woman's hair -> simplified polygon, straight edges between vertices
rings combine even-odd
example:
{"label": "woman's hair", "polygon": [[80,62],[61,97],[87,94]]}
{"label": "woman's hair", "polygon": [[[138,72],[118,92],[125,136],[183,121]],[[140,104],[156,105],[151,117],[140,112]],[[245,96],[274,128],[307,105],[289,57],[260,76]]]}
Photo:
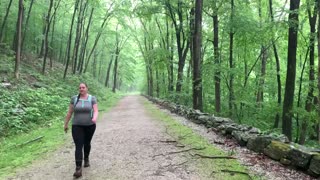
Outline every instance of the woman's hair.
{"label": "woman's hair", "polygon": [[[74,103],[74,108],[76,106],[79,101],[80,97],[80,92],[77,97],[77,100],[75,104]],[[88,88],[87,84],[83,82],[82,82],[78,85],[83,84]]]}

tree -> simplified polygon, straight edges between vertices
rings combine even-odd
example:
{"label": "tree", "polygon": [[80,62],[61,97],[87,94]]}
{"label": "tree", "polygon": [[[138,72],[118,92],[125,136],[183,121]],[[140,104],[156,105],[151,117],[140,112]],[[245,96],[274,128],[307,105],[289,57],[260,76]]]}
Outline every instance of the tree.
{"label": "tree", "polygon": [[70,29],[69,34],[68,42],[67,47],[67,51],[66,64],[63,78],[65,79],[67,74],[68,67],[70,59],[70,55],[71,43],[72,39],[73,27],[75,17],[78,6],[79,0],[76,0],[74,8],[73,16],[72,17]]}
{"label": "tree", "polygon": [[[4,19],[0,30],[0,42],[4,41],[3,40],[3,37],[5,33],[5,27],[7,20],[10,10],[12,4],[12,0],[10,0],[8,5]],[[19,7],[20,5],[20,0],[19,2]]]}
{"label": "tree", "polygon": [[23,0],[19,0],[19,7],[17,25],[17,40],[16,53],[15,70],[15,78],[18,79],[19,79],[19,73],[21,54],[21,35],[22,27],[23,5]]}
{"label": "tree", "polygon": [[196,109],[203,110],[202,97],[202,87],[201,66],[201,59],[202,35],[202,7],[203,3],[202,0],[195,0],[195,15],[194,22],[195,22],[193,38],[193,89],[193,108]]}
{"label": "tree", "polygon": [[[183,71],[187,54],[189,49],[190,43],[190,38],[189,38],[187,33],[183,26],[184,22],[183,11],[183,5],[184,5],[183,1],[179,0],[178,0],[177,5],[177,7],[173,7],[173,5],[169,2],[171,1],[165,0],[165,4],[168,9],[169,15],[174,25],[176,36],[177,47],[178,55],[178,70],[177,74],[176,91],[177,93],[181,92],[182,88],[183,76]],[[176,19],[176,14],[178,17],[178,19]]]}
{"label": "tree", "polygon": [[295,85],[296,69],[296,65],[297,43],[297,39],[298,34],[297,32],[299,20],[299,16],[298,12],[300,3],[300,0],[291,0],[290,2],[289,23],[288,46],[287,70],[286,79],[284,99],[283,107],[282,122],[282,133],[286,135],[291,142],[292,138],[292,129],[293,107],[294,95]]}
{"label": "tree", "polygon": [[[275,42],[274,33],[272,33],[272,45],[276,62],[277,86],[277,99],[278,107],[280,107],[282,102],[281,84],[280,69],[280,61],[276,44]],[[271,0],[269,0],[269,12],[272,24],[274,22],[273,7],[273,1]],[[278,128],[280,119],[280,115],[279,112],[277,112],[275,118],[274,128]]]}
{"label": "tree", "polygon": [[234,0],[231,0],[231,7],[230,22],[229,39],[229,66],[231,73],[230,71],[229,86],[229,113],[231,117],[233,115],[234,103],[235,99],[234,92],[234,86],[233,88],[234,80],[234,74],[233,70],[235,67],[233,57],[234,36],[234,28],[232,27],[234,16]]}

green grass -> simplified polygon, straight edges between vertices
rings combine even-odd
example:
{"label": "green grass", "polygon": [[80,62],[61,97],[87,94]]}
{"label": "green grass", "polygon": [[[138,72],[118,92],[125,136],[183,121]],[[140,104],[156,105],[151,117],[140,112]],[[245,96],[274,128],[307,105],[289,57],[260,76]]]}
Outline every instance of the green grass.
{"label": "green grass", "polygon": [[[65,143],[70,141],[71,137],[70,133],[65,134],[63,130],[64,116],[56,117],[56,118],[49,127],[43,127],[30,131],[30,132],[4,138],[0,142],[0,179],[4,179],[6,177],[14,175],[17,169],[25,167],[36,160],[39,160],[47,157],[53,152],[64,145]],[[111,95],[106,102],[99,102],[99,111],[107,111],[117,103],[121,96],[115,95]],[[26,142],[44,136],[39,140],[25,144]],[[102,116],[100,113],[100,119]]]}
{"label": "green grass", "polygon": [[[211,144],[205,139],[201,136],[194,132],[190,128],[183,125],[175,120],[167,114],[158,110],[157,108],[148,101],[144,100],[144,104],[149,114],[156,119],[161,121],[166,127],[169,134],[173,136],[178,142],[190,148],[203,148],[205,149],[194,152],[202,155],[213,156],[228,156],[229,153],[227,153],[215,147]],[[249,178],[249,176],[244,174],[222,172],[225,170],[242,172],[249,173],[246,167],[242,166],[237,160],[233,159],[191,159],[196,162],[200,173],[206,177],[218,180],[236,180],[255,179],[259,179],[251,174]]]}

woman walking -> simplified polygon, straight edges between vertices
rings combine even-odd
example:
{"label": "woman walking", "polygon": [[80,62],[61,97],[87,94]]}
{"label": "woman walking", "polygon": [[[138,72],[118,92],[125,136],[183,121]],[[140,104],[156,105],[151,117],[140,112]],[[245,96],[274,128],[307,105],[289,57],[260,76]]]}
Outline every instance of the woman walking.
{"label": "woman walking", "polygon": [[89,156],[91,148],[91,140],[95,131],[96,127],[96,123],[98,115],[98,109],[96,97],[88,94],[88,86],[84,83],[80,83],[79,88],[79,94],[72,97],[70,103],[68,112],[65,119],[64,129],[66,133],[68,130],[68,125],[73,113],[72,126],[72,135],[75,145],[75,157],[76,169],[73,176],[77,178],[82,176],[82,162],[84,158],[84,167],[90,167],[89,160]]}

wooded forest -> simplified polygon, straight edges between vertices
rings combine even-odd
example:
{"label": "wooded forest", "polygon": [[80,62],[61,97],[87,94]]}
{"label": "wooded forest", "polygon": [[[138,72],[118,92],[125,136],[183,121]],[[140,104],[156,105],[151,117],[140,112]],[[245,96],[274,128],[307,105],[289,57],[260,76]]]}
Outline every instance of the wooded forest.
{"label": "wooded forest", "polygon": [[11,77],[20,79],[20,64],[34,54],[42,64],[41,72],[45,75],[49,71],[53,71],[52,64],[59,63],[63,65],[64,71],[60,78],[67,79],[69,74],[80,75],[88,73],[114,92],[119,91],[140,91],[150,96],[166,99],[218,116],[229,117],[237,122],[254,126],[268,132],[283,133],[292,141],[302,144],[316,145],[320,140],[320,101],[320,55],[320,0],[245,0],[241,1],[227,0],[186,0],[63,0],[0,0],[0,46],[15,51],[15,67]]}

